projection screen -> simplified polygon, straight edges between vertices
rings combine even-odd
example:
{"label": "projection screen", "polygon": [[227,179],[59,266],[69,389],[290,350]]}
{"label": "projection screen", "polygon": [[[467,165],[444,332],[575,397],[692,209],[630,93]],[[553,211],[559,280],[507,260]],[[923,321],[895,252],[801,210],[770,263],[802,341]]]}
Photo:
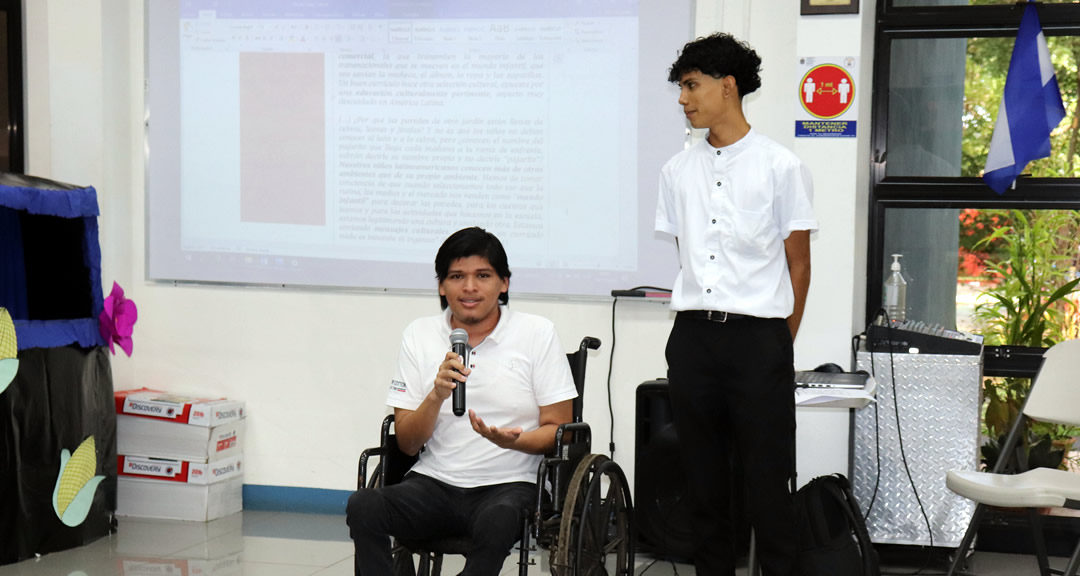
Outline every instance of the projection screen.
{"label": "projection screen", "polygon": [[692,0],[546,0],[542,3],[498,0],[157,0],[147,1],[148,277],[159,280],[410,290],[435,288],[433,261],[438,246],[452,231],[477,224],[500,236],[509,255],[514,293],[595,296],[638,285],[670,287],[678,268],[674,241],[653,231],[659,168],[686,144],[686,123],[666,71],[692,31]]}

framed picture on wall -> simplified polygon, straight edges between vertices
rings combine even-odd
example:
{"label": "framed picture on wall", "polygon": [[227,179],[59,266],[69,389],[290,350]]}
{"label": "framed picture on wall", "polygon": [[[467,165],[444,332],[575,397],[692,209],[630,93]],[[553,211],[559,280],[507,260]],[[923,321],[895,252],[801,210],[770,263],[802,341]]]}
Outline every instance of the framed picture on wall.
{"label": "framed picture on wall", "polygon": [[859,0],[801,0],[801,15],[836,14],[857,14],[859,7]]}

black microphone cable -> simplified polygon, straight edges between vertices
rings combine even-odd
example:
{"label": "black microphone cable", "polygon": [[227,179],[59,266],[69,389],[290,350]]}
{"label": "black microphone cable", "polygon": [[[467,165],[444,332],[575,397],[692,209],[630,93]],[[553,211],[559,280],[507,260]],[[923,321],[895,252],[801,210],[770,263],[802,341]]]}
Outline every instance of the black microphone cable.
{"label": "black microphone cable", "polygon": [[[611,347],[609,353],[609,366],[606,385],[607,397],[607,401],[609,412],[609,447],[610,459],[614,460],[615,447],[614,436],[614,420],[613,405],[611,389],[611,383],[613,368],[613,361],[616,344],[615,317],[615,308],[620,296],[613,297],[611,320]],[[671,293],[670,289],[648,286],[637,286],[627,291],[636,291],[649,290],[667,293]]]}
{"label": "black microphone cable", "polygon": [[[873,491],[864,519],[864,523],[868,520],[874,506],[879,489],[881,472],[880,435],[879,408],[879,404],[875,398],[874,405],[874,411],[875,467],[875,478]],[[873,349],[869,336],[867,340],[867,345],[870,361],[870,372],[872,377],[876,378],[876,372]],[[879,308],[871,322],[870,326],[883,314],[887,320],[888,316],[884,308]],[[871,327],[868,325],[866,332],[869,333]],[[889,347],[891,352],[891,343],[886,342]]]}
{"label": "black microphone cable", "polygon": [[607,397],[607,401],[609,412],[609,447],[610,459],[614,460],[615,445],[614,440],[614,419],[611,388],[611,382],[613,366],[613,360],[616,343],[615,318],[615,306],[618,301],[618,297],[613,298],[611,318],[611,345],[609,353],[609,366],[606,383]]}
{"label": "black microphone cable", "polygon": [[889,348],[890,368],[891,386],[893,394],[894,414],[897,427],[898,440],[901,458],[905,472],[928,531],[929,537],[929,545],[926,549],[927,552],[922,566],[914,572],[904,574],[904,576],[913,576],[921,573],[929,565],[931,552],[934,546],[933,533],[929,518],[912,477],[906,455],[902,433],[902,427],[899,412],[899,402],[895,372],[894,352],[891,343],[894,339],[893,328],[886,311],[886,320],[888,339],[890,343]]}
{"label": "black microphone cable", "polygon": [[[926,573],[922,572],[929,566],[933,543],[933,533],[928,516],[910,472],[903,441],[896,379],[895,374],[895,362],[893,346],[894,338],[893,326],[887,311],[883,307],[878,309],[870,325],[880,317],[884,317],[886,329],[886,335],[885,344],[888,350],[889,356],[891,388],[893,393],[894,412],[897,429],[900,452],[903,466],[928,531],[930,543],[926,550],[922,566],[913,572],[897,573],[885,572],[881,573],[896,576],[913,576],[921,574],[928,576],[939,573]],[[880,426],[878,406],[878,402],[874,402],[875,415],[875,448],[876,470],[875,484],[871,500],[864,518],[864,522],[868,519],[873,508],[878,491],[881,473],[880,434]],[[871,364],[871,375],[876,378],[876,371],[872,346],[868,337],[867,346]]]}

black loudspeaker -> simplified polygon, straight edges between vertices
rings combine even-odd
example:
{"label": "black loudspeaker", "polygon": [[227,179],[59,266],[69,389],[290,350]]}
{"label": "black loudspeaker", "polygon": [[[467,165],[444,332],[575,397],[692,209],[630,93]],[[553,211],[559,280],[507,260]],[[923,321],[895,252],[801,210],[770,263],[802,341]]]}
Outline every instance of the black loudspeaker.
{"label": "black loudspeaker", "polygon": [[[679,438],[671,414],[667,379],[659,379],[642,383],[637,387],[636,406],[635,478],[634,500],[637,541],[640,550],[664,557],[688,560],[694,556],[694,531],[691,525],[691,511],[694,504],[688,496],[682,464],[679,454]],[[733,458],[731,512],[734,518],[735,534],[734,543],[736,555],[748,554],[750,526],[744,498],[743,467]],[[701,458],[717,457],[712,454],[702,454]]]}
{"label": "black loudspeaker", "polygon": [[691,524],[690,502],[686,494],[685,480],[678,450],[678,437],[672,421],[667,380],[653,380],[637,386],[636,401],[635,479],[634,497],[636,530],[639,549],[661,556],[685,559],[692,558],[694,533]]}

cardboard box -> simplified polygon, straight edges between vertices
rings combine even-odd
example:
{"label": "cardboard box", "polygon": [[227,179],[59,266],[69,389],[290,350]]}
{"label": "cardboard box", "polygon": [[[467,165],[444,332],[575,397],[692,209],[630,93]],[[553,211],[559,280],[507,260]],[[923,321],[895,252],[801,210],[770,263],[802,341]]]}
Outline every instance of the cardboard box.
{"label": "cardboard box", "polygon": [[214,462],[242,453],[246,420],[238,420],[212,427],[203,427],[120,414],[117,418],[117,452],[121,454],[146,456],[192,462]]}
{"label": "cardboard box", "polygon": [[208,521],[242,511],[242,476],[221,482],[205,485],[142,479],[122,476],[118,478],[118,488],[117,515],[195,521]]}
{"label": "cardboard box", "polygon": [[195,484],[211,484],[242,476],[242,454],[214,462],[206,463],[147,457],[125,455],[121,454],[118,458],[118,473],[120,477],[142,478],[149,480]]}
{"label": "cardboard box", "polygon": [[220,398],[202,398],[180,395],[143,388],[142,389],[118,391],[113,394],[117,415],[125,414],[196,426],[211,427],[242,419],[245,415],[244,411],[245,405],[243,401]]}

